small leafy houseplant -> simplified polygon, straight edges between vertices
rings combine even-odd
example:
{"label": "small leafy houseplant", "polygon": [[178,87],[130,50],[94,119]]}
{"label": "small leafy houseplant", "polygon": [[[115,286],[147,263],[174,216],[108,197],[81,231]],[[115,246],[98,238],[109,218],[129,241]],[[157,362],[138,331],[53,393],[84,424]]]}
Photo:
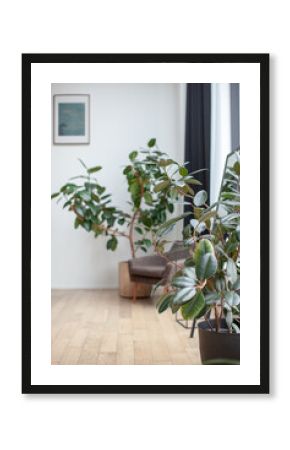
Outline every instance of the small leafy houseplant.
{"label": "small leafy houseplant", "polygon": [[193,246],[194,249],[191,256],[186,260],[182,269],[177,271],[167,288],[167,292],[160,298],[157,304],[158,311],[162,312],[170,307],[174,313],[180,310],[184,319],[195,319],[205,318],[205,323],[199,324],[200,340],[204,340],[200,330],[207,329],[206,339],[211,331],[211,334],[235,335],[234,339],[238,342],[238,349],[224,355],[221,348],[221,354],[213,355],[209,349],[209,355],[201,355],[204,362],[224,359],[237,361],[239,357],[240,307],[240,173],[239,151],[229,154],[225,167],[219,200],[211,206],[207,205],[207,194],[205,190],[200,191],[194,196],[192,208],[192,218],[189,225],[184,229],[185,244]]}
{"label": "small leafy houseplant", "polygon": [[63,202],[63,208],[67,208],[74,216],[74,228],[84,228],[87,232],[93,233],[95,237],[103,236],[107,237],[107,250],[116,251],[119,237],[127,239],[132,257],[136,256],[137,251],[147,252],[151,247],[155,247],[155,235],[161,224],[168,220],[168,215],[173,213],[178,199],[187,195],[194,195],[193,186],[201,183],[189,174],[187,168],[172,159],[158,148],[155,137],[148,141],[147,148],[132,151],[129,155],[129,162],[122,171],[127,182],[129,197],[129,210],[125,211],[112,204],[112,197],[98,181],[96,174],[103,168],[99,165],[89,168],[80,160],[84,170],[83,174],[73,177],[56,192],[52,194],[51,198]]}

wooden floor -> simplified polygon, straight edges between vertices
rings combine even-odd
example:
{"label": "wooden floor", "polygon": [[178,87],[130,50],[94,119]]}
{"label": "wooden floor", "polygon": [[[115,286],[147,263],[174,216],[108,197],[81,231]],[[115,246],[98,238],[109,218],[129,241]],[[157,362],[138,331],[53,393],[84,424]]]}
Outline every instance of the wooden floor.
{"label": "wooden floor", "polygon": [[130,299],[120,298],[116,290],[52,290],[52,337],[51,364],[84,364],[131,364],[200,364],[198,345],[198,332],[193,339],[189,339],[189,330],[183,328],[175,322],[175,316],[169,311],[159,315],[154,307],[155,299],[138,299],[134,305]]}

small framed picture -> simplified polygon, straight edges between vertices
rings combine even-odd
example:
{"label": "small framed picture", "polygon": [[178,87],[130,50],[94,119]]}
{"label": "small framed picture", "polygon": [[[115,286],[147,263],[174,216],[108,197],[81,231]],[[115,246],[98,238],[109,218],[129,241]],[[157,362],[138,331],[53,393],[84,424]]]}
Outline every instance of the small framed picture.
{"label": "small framed picture", "polygon": [[89,101],[89,95],[69,95],[66,94],[62,95],[55,95],[53,99],[53,144],[89,144],[89,116],[90,112]]}

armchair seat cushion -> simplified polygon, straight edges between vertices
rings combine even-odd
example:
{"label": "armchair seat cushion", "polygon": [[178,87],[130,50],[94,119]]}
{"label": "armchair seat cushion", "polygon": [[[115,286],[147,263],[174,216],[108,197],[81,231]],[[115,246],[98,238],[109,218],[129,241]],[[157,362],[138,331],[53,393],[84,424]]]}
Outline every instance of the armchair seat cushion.
{"label": "armchair seat cushion", "polygon": [[158,255],[152,255],[135,258],[128,261],[131,281],[151,284],[155,284],[161,281],[162,284],[166,284],[177,268],[174,263],[181,263],[190,255],[189,249],[184,247],[183,243],[176,242],[174,244],[169,252],[165,253],[165,257]]}
{"label": "armchair seat cushion", "polygon": [[130,274],[137,276],[154,278],[161,279],[165,269],[167,263],[165,259],[157,255],[152,256],[136,258],[129,261],[129,266]]}

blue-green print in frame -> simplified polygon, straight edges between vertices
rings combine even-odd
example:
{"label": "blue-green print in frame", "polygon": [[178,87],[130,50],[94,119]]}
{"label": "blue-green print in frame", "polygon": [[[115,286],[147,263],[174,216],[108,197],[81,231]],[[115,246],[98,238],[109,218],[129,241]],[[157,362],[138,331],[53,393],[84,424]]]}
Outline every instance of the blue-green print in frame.
{"label": "blue-green print in frame", "polygon": [[59,136],[85,136],[85,103],[58,103],[58,132]]}

